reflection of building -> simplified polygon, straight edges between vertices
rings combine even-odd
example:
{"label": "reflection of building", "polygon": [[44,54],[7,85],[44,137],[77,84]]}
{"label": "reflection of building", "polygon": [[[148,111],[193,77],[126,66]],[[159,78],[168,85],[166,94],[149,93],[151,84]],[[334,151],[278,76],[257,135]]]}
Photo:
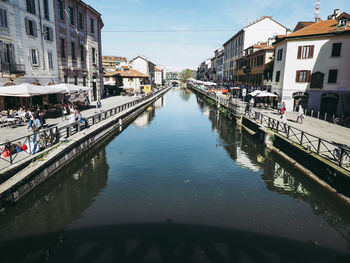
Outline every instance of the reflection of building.
{"label": "reflection of building", "polygon": [[101,30],[104,26],[101,18],[101,14],[90,6],[79,0],[58,0],[49,2],[54,3],[54,19],[56,23],[56,35],[59,77],[60,82],[69,83],[91,87],[92,89],[91,100],[96,100],[102,96],[104,92],[103,83],[103,71],[101,58],[102,54],[101,39]]}
{"label": "reflection of building", "polygon": [[349,73],[350,61],[350,28],[348,22],[350,15],[345,13],[340,14],[339,10],[335,10],[335,14],[325,21],[319,21],[296,31],[286,36],[280,36],[277,40],[275,54],[273,78],[273,91],[278,92],[286,104],[287,110],[293,110],[298,104],[302,104],[306,109],[331,114],[340,114],[344,112],[350,112],[350,84]]}
{"label": "reflection of building", "polygon": [[164,106],[165,102],[165,100],[164,96],[155,101],[154,104],[147,108],[146,111],[141,114],[132,124],[134,126],[140,129],[146,128],[151,123],[155,116],[155,112],[157,108],[158,109]]}
{"label": "reflection of building", "polygon": [[104,71],[114,71],[122,69],[123,66],[127,66],[127,60],[125,57],[109,56],[102,56],[102,63]]}
{"label": "reflection of building", "polygon": [[0,80],[0,86],[6,85],[9,82],[13,84],[32,83],[36,80],[42,85],[46,85],[52,80],[58,84],[58,73],[56,45],[54,15],[53,1],[41,1],[40,5],[35,0],[28,0],[26,1],[1,1],[0,6]]}

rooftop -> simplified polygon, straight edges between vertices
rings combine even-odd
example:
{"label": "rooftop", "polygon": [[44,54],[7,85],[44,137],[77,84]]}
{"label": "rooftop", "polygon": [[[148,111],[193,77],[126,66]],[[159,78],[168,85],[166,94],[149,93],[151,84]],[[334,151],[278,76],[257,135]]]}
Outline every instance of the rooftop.
{"label": "rooftop", "polygon": [[138,71],[134,70],[129,70],[125,71],[114,71],[105,73],[105,75],[103,76],[109,77],[118,76],[118,75],[122,77],[135,78],[148,78],[148,76]]}

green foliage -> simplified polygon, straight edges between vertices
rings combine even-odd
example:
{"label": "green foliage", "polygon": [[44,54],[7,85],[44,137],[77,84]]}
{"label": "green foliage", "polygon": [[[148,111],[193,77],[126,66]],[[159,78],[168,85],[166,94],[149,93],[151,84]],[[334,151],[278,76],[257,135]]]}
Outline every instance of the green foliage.
{"label": "green foliage", "polygon": [[191,71],[188,69],[183,70],[180,74],[180,79],[182,82],[186,82],[190,77],[191,79]]}

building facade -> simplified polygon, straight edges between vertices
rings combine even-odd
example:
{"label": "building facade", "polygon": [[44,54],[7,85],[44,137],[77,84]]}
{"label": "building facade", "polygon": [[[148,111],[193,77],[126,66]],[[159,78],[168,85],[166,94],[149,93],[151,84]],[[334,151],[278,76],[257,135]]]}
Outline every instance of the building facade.
{"label": "building facade", "polygon": [[256,21],[245,27],[224,43],[224,81],[234,81],[236,73],[236,60],[242,57],[244,50],[253,45],[259,42],[263,41],[267,41],[268,39],[278,35],[285,35],[289,30],[284,26],[272,19],[272,17],[265,16],[260,19]]}
{"label": "building facade", "polygon": [[148,83],[146,84],[151,84],[151,86],[155,87],[155,67],[156,65],[152,62],[150,61],[146,58],[142,56],[138,56],[131,60],[130,60],[129,64],[133,70],[135,70],[144,74],[148,76]]}
{"label": "building facade", "polygon": [[330,114],[334,114],[350,113],[350,77],[349,73],[350,63],[350,32],[349,23],[347,18],[338,17],[324,21],[320,21],[284,37],[279,38],[275,45],[275,54],[272,86],[272,90],[280,95],[282,101],[286,103],[287,110],[293,110],[300,104],[309,110],[318,111]]}
{"label": "building facade", "polygon": [[121,67],[127,66],[127,60],[125,57],[111,56],[102,56],[102,60],[103,70],[106,71],[113,71],[120,70],[123,68]]}
{"label": "building facade", "polygon": [[58,74],[60,82],[69,83],[91,87],[90,99],[93,101],[99,99],[104,95],[103,76],[101,37],[101,30],[104,26],[101,18],[101,14],[90,6],[79,0],[58,0],[49,2],[54,3],[54,17],[56,24],[56,36],[58,64]]}
{"label": "building facade", "polygon": [[0,1],[0,8],[0,72],[1,76],[0,81],[1,86],[8,84],[34,83],[42,85],[46,85],[52,81],[56,83],[58,82],[55,30],[53,1],[47,0],[30,0],[26,1],[20,0],[13,0],[9,1]]}
{"label": "building facade", "polygon": [[274,53],[274,46],[267,46],[267,42],[263,45],[254,45],[245,50],[244,56],[237,60],[236,71],[236,84],[243,85],[247,87],[254,87],[254,89],[269,89],[264,86],[264,81],[272,77],[272,68]]}
{"label": "building facade", "polygon": [[155,67],[155,83],[157,86],[161,86],[163,82],[163,73],[162,69],[161,69],[157,67],[159,66]]}

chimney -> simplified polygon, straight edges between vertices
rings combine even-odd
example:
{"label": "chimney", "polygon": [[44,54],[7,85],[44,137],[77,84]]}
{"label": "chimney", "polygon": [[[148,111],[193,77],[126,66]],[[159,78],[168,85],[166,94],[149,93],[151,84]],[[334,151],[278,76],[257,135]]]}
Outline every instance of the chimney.
{"label": "chimney", "polygon": [[340,9],[335,9],[334,11],[334,15],[333,15],[335,19],[338,18],[339,14],[340,16]]}

